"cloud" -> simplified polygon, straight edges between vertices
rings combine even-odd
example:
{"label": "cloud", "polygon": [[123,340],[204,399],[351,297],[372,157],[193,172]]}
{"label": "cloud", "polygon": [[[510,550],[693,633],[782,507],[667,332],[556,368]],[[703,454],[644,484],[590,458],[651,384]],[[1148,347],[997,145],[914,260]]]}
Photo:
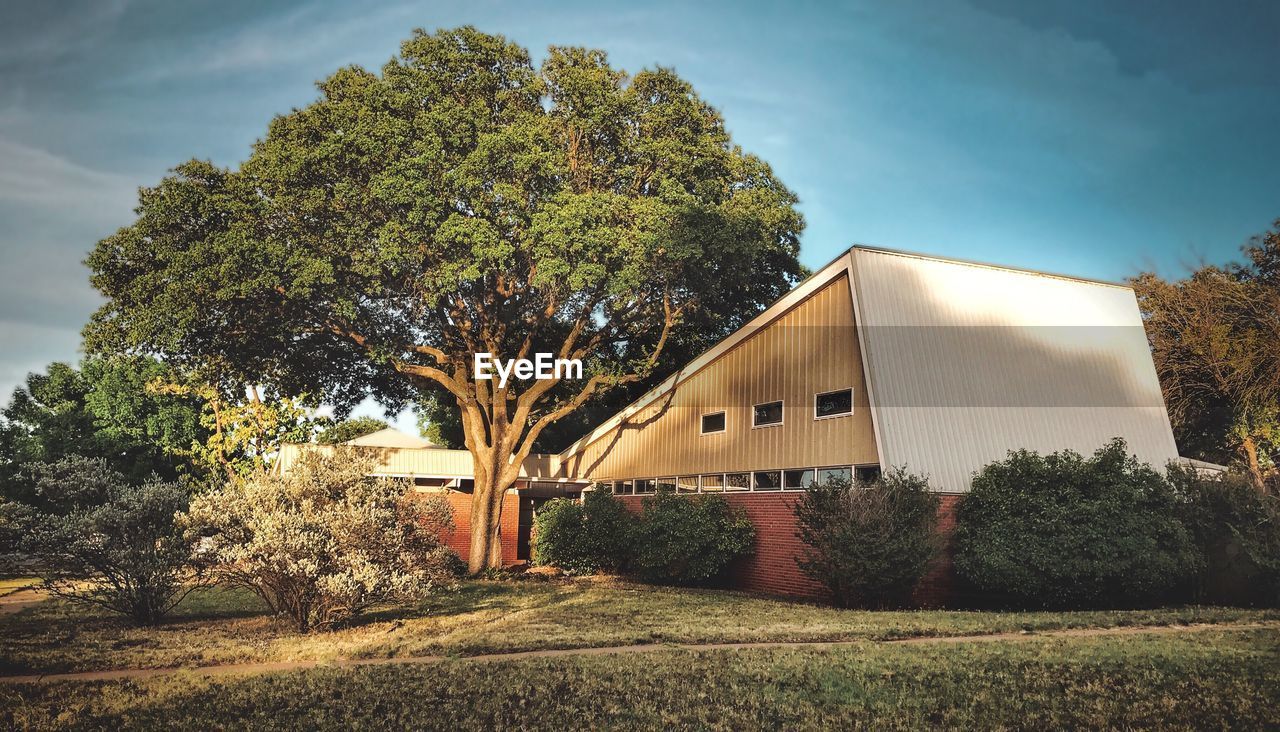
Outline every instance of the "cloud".
{"label": "cloud", "polygon": [[74,209],[79,216],[91,219],[116,221],[129,212],[136,197],[135,185],[126,177],[89,168],[45,150],[0,137],[0,202],[60,210]]}

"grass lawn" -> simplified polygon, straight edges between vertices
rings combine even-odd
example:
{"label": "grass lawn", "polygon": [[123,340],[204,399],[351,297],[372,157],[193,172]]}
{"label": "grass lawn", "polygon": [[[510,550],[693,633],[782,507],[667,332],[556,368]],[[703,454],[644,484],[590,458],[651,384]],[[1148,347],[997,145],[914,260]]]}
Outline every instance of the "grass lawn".
{"label": "grass lawn", "polygon": [[1280,634],[1276,630],[1221,630],[1179,634],[1039,639],[967,644],[895,645],[867,643],[823,649],[712,651],[666,650],[642,654],[545,658],[490,662],[451,660],[429,665],[323,668],[262,676],[208,678],[185,674],[142,681],[59,684],[0,687],[0,721],[15,728],[150,729],[272,728],[581,729],[612,727],[632,729],[885,728],[1277,728],[1280,716]]}
{"label": "grass lawn", "polygon": [[167,624],[157,628],[132,628],[115,616],[53,600],[0,617],[0,674],[127,668],[153,668],[261,661],[322,660],[423,655],[469,655],[492,652],[663,642],[710,642],[881,639],[1048,629],[1280,620],[1280,612],[1198,607],[1138,611],[999,613],[948,611],[863,612],[770,599],[726,591],[669,589],[608,580],[529,580],[464,583],[457,592],[444,594],[416,608],[388,608],[342,630],[302,636],[267,615],[256,597],[239,589],[211,588],[191,594]]}

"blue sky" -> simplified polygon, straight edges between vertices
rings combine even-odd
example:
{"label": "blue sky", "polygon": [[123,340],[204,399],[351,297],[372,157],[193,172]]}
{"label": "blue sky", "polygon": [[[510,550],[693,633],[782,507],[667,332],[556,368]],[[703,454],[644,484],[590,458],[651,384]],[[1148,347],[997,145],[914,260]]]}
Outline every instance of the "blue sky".
{"label": "blue sky", "polygon": [[232,166],[243,159],[272,116],[315,99],[314,82],[346,63],[379,68],[411,30],[470,24],[511,37],[540,57],[549,43],[604,48],[615,64],[630,70],[658,64],[673,67],[724,113],[736,141],[768,161],[800,198],[808,222],[801,259],[815,267],[856,242],[1118,280],[1147,268],[1175,275],[1191,263],[1231,259],[1245,240],[1280,216],[1280,3],[1221,3],[980,0],[824,3],[628,3],[562,1],[353,3],[171,2],[10,2],[0,5],[0,345],[0,394],[53,359],[78,359],[79,330],[98,302],[81,261],[96,240],[129,222],[137,185],[152,185],[174,164],[193,156]]}

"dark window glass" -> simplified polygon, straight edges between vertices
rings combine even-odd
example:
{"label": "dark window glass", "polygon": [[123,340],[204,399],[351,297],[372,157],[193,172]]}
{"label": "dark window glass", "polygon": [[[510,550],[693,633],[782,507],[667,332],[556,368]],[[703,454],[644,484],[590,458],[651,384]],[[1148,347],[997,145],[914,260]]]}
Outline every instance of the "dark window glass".
{"label": "dark window glass", "polygon": [[848,467],[833,467],[818,469],[818,482],[823,485],[830,485],[833,483],[840,483],[847,486],[851,481],[851,469]]}
{"label": "dark window glass", "polygon": [[852,393],[851,389],[829,392],[816,395],[815,417],[819,418],[852,414]]}
{"label": "dark window glass", "polygon": [[753,406],[753,426],[757,427],[770,425],[781,424],[783,421],[783,401],[776,401]]}
{"label": "dark window glass", "polygon": [[660,491],[673,492],[675,491],[675,478],[663,478],[656,481],[656,490]]}
{"label": "dark window glass", "polygon": [[879,466],[860,466],[855,468],[854,474],[855,478],[859,482],[873,482],[879,478],[881,474],[881,470]]}
{"label": "dark window glass", "polygon": [[726,430],[726,417],[724,412],[702,415],[701,430],[702,434],[708,434],[722,432]]}
{"label": "dark window glass", "polygon": [[761,471],[753,473],[754,483],[754,490],[759,491],[781,490],[781,475],[780,471]]}
{"label": "dark window glass", "polygon": [[735,473],[725,475],[726,482],[725,491],[746,491],[750,490],[751,482],[751,477],[749,473]]}
{"label": "dark window glass", "polygon": [[789,490],[800,490],[807,489],[814,481],[814,470],[788,470],[784,472],[784,487]]}
{"label": "dark window glass", "polygon": [[635,494],[649,494],[654,492],[654,481],[650,479],[637,479],[635,482]]}

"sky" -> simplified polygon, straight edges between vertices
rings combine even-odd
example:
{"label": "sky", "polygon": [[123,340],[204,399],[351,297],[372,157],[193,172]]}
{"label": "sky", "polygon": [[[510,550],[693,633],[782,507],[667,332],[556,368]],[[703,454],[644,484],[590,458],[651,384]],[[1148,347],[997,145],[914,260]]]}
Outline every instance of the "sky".
{"label": "sky", "polygon": [[315,82],[348,63],[379,69],[415,27],[431,29],[469,24],[508,36],[540,59],[550,44],[603,48],[614,64],[631,71],[658,65],[673,68],[723,113],[736,143],[765,159],[798,195],[807,224],[800,258],[816,268],[855,242],[1111,280],[1151,269],[1172,277],[1201,262],[1225,262],[1280,215],[1280,2],[954,0],[838,3],[522,1],[416,2],[183,2],[6,0],[0,11],[0,404],[26,374],[54,360],[77,361],[81,328],[99,302],[82,261],[95,242],[131,221],[137,187],[153,185],[174,165],[193,157],[235,167],[274,117],[316,99]]}

